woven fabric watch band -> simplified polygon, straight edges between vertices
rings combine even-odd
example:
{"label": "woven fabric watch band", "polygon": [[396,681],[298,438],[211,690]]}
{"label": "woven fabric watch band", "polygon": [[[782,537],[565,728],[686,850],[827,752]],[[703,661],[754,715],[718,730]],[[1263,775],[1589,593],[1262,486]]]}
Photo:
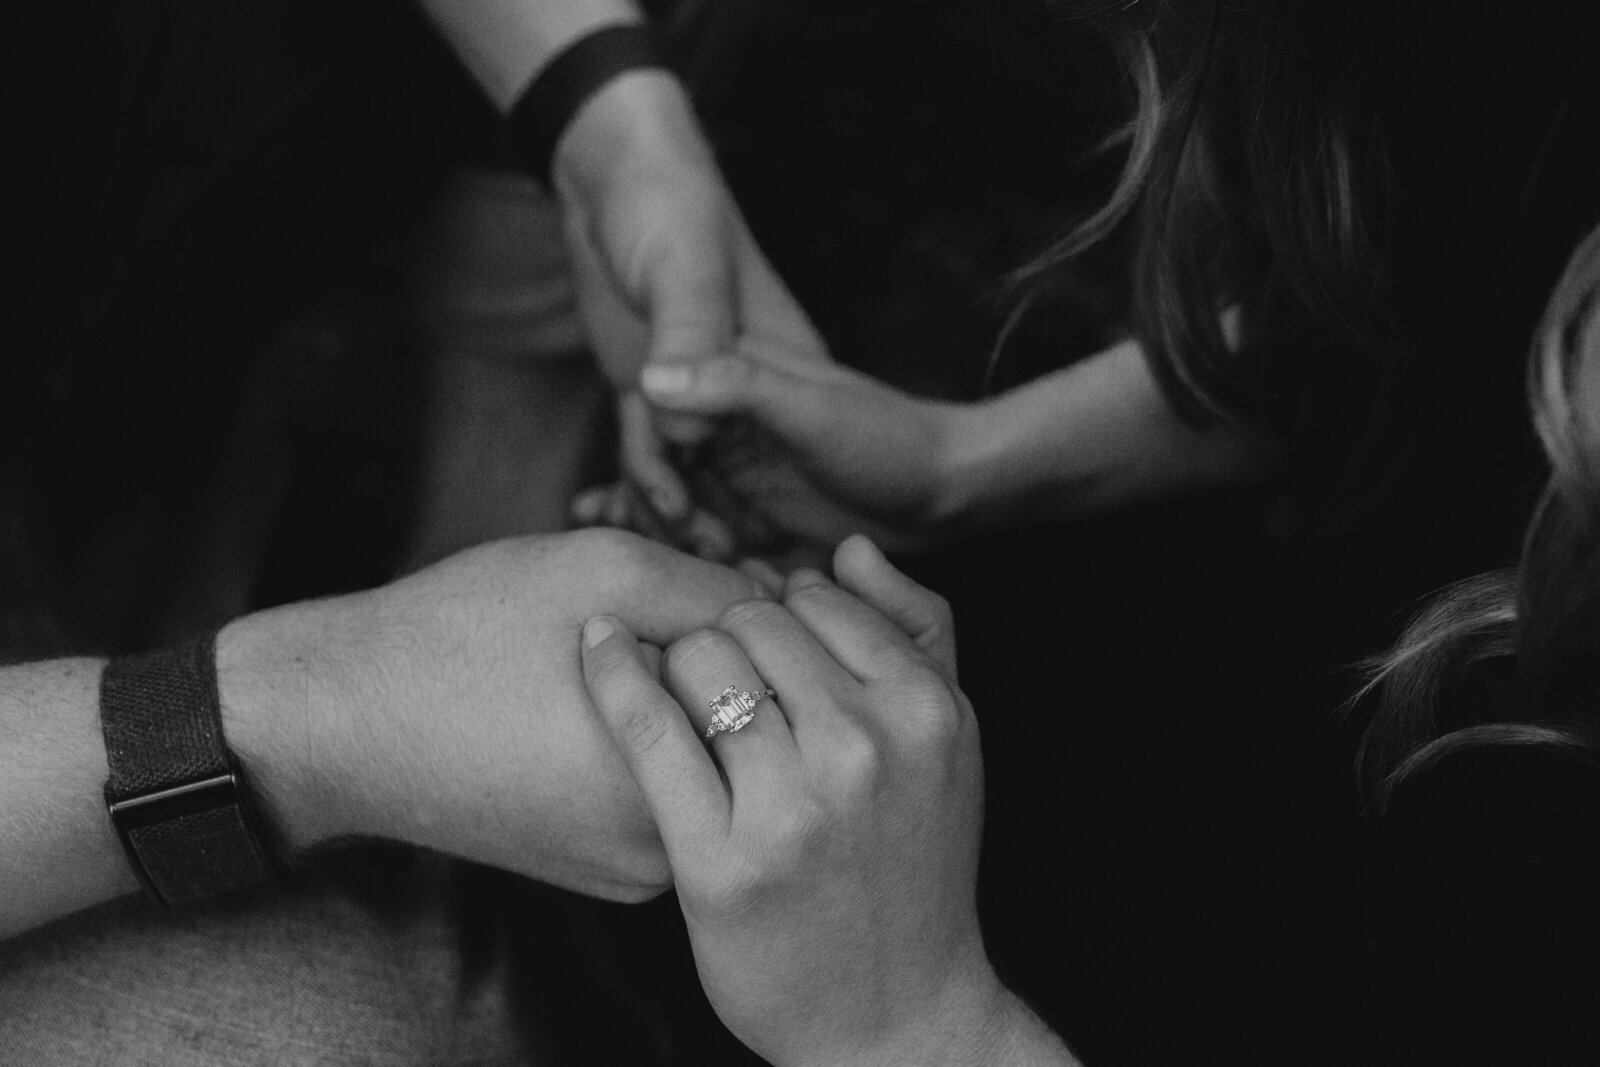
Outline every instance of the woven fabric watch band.
{"label": "woven fabric watch band", "polygon": [[580,107],[601,88],[622,74],[638,69],[667,69],[669,65],[651,30],[643,24],[618,24],[600,28],[577,40],[547,63],[518,100],[507,119],[512,151],[519,165],[549,189],[554,152],[558,141]]}
{"label": "woven fabric watch band", "polygon": [[100,693],[101,720],[110,774],[104,789],[112,820],[137,873],[155,898],[166,907],[190,903],[271,878],[273,867],[257,834],[242,773],[223,739],[216,673],[214,635],[169,651],[111,660],[102,673]]}

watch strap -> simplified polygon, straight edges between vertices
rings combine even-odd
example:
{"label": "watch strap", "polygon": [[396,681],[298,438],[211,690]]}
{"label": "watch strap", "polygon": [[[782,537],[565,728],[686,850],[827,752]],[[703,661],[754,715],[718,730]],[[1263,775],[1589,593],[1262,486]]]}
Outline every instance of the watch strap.
{"label": "watch strap", "polygon": [[109,661],[102,675],[100,693],[101,721],[110,773],[104,789],[111,819],[133,867],[153,897],[166,907],[191,903],[271,878],[272,864],[257,831],[243,772],[224,741],[215,665],[215,636],[210,635],[174,649]]}
{"label": "watch strap", "polygon": [[641,23],[610,24],[582,36],[551,59],[522,93],[506,119],[511,148],[519,164],[547,188],[551,188],[553,159],[558,141],[582,105],[616,77],[635,69],[670,69],[664,53],[650,27]]}

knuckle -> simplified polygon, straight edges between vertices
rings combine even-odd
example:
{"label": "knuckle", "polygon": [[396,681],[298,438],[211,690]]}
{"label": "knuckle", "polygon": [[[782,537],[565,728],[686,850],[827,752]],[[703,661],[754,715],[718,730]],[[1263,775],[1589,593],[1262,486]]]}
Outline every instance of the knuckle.
{"label": "knuckle", "polygon": [[815,797],[805,801],[791,805],[774,821],[772,839],[778,867],[782,868],[785,861],[796,864],[803,863],[815,854],[818,845],[826,840],[829,821],[827,810]]}
{"label": "knuckle", "polygon": [[954,697],[950,684],[939,670],[936,663],[924,653],[913,661],[906,664],[895,678],[896,686],[904,691],[913,702],[954,706]]}
{"label": "knuckle", "polygon": [[738,633],[768,628],[773,621],[776,613],[781,613],[783,609],[770,599],[752,597],[736,601],[728,606],[721,614],[718,620],[719,628],[730,633]]}
{"label": "knuckle", "polygon": [[583,664],[586,685],[595,704],[602,709],[618,709],[627,703],[627,687],[626,676],[612,643],[603,643],[585,656]]}
{"label": "knuckle", "polygon": [[798,612],[823,606],[836,598],[842,592],[828,581],[811,581],[792,586],[785,592],[784,605]]}
{"label": "knuckle", "polygon": [[950,601],[944,596],[930,590],[926,592],[930,621],[929,632],[945,633],[953,629],[954,615]]}
{"label": "knuckle", "polygon": [[646,572],[647,568],[648,547],[637,535],[612,527],[591,527],[573,533],[574,546],[585,561],[585,565],[597,573],[613,580],[630,580]]}
{"label": "knuckle", "polygon": [[[947,614],[937,620],[927,627],[918,635],[919,643],[924,649],[940,649],[942,657],[950,659],[949,669],[954,670],[955,635],[953,618]],[[930,652],[930,658],[937,662],[941,661]]]}
{"label": "knuckle", "polygon": [[674,673],[682,671],[687,663],[691,665],[703,658],[716,655],[724,650],[730,639],[718,630],[710,628],[701,628],[688,633],[673,643],[665,650],[663,658],[663,669]]}
{"label": "knuckle", "polygon": [[897,731],[913,754],[924,756],[940,754],[954,747],[961,733],[965,718],[965,704],[932,664],[915,664],[907,667],[892,681],[892,691],[883,696],[884,703],[895,708],[893,719]]}
{"label": "knuckle", "polygon": [[814,797],[795,804],[765,822],[758,837],[748,841],[739,859],[724,866],[708,889],[717,907],[729,913],[746,910],[777,894],[805,877],[831,841],[829,810],[820,800]]}
{"label": "knuckle", "polygon": [[837,748],[834,762],[839,776],[846,788],[853,792],[872,791],[883,776],[884,753],[879,742],[867,730],[859,729],[841,730],[842,736],[837,739]]}
{"label": "knuckle", "polygon": [[[750,860],[726,862],[715,875],[693,889],[696,905],[712,914],[726,916],[739,914],[747,910],[762,897],[769,876]],[[684,887],[680,886],[680,893],[684,892]]]}
{"label": "knuckle", "polygon": [[629,750],[639,755],[648,754],[665,741],[670,731],[670,719],[658,701],[645,694],[630,694],[622,697],[614,702],[614,717],[621,739]]}
{"label": "knuckle", "polygon": [[934,755],[941,754],[954,748],[961,731],[961,723],[952,706],[938,706],[919,709],[921,713],[910,716],[907,725],[907,732],[913,748],[919,754]]}

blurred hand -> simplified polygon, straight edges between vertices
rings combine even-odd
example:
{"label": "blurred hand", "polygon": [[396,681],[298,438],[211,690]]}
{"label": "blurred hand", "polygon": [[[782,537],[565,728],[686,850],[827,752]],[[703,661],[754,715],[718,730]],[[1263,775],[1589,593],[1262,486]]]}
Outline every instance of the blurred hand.
{"label": "blurred hand", "polygon": [[636,395],[640,367],[695,362],[731,352],[737,339],[747,336],[769,338],[824,362],[828,358],[813,328],[757,246],[721,176],[680,83],[665,73],[644,70],[618,78],[585,104],[559,141],[553,167],[554,186],[563,210],[581,306],[600,365],[620,394],[621,464],[625,478],[639,486],[656,511],[672,523],[688,514],[690,494],[667,452],[670,444],[691,445],[708,437],[714,422],[701,414],[653,414]]}
{"label": "blurred hand", "polygon": [[893,549],[925,545],[949,531],[954,521],[949,467],[953,434],[966,409],[961,405],[915,397],[837,364],[815,360],[777,344],[749,342],[737,356],[645,368],[642,378],[646,398],[660,410],[727,419],[725,427],[701,452],[702,468],[692,475],[699,509],[690,520],[673,527],[640,510],[642,502],[605,488],[579,496],[572,510],[580,521],[609,521],[670,538],[710,558],[723,558],[728,551],[765,552],[793,541],[832,548],[852,532],[864,532]]}
{"label": "blurred hand", "polygon": [[[836,585],[815,571],[791,574],[782,603],[751,599],[728,608],[714,629],[699,630],[668,647],[658,683],[630,629],[616,618],[598,617],[585,628],[583,660],[588,689],[644,792],[662,832],[705,991],[728,1028],[775,1065],[988,1062],[980,1050],[1003,1026],[1011,1003],[986,960],[974,903],[983,795],[977,723],[955,680],[951,619],[945,602],[897,572],[865,538],[852,538],[835,555]],[[739,733],[717,735],[709,750],[698,737],[711,717],[706,703],[728,686],[777,689]]]}
{"label": "blurred hand", "polygon": [[[656,827],[622,758],[590,703],[581,673],[578,634],[584,620],[601,611],[617,616],[647,641],[660,646],[716,619],[730,604],[750,597],[760,586],[750,578],[618,531],[586,531],[567,535],[502,541],[476,547],[373,592],[292,607],[294,652],[261,672],[265,677],[307,680],[301,736],[274,743],[277,789],[272,801],[295,825],[315,828],[303,840],[361,834],[405,841],[517,872],[588,894],[620,900],[644,900],[669,886],[669,873]],[[271,625],[271,612],[234,625]],[[322,622],[304,621],[308,609]]]}

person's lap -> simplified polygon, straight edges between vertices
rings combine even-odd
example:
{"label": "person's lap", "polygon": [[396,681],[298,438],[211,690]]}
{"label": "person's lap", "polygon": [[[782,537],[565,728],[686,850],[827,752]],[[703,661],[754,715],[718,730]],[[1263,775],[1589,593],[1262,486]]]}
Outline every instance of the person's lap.
{"label": "person's lap", "polygon": [[518,1021],[511,964],[503,947],[469,970],[462,944],[471,935],[451,894],[447,864],[422,862],[410,873],[388,880],[381,895],[325,872],[301,874],[290,887],[274,887],[215,902],[180,914],[164,913],[133,897],[76,915],[8,942],[0,956],[0,1060],[34,1064],[148,1063],[176,1067],[231,1063],[383,1065],[540,1062],[533,1040]]}

